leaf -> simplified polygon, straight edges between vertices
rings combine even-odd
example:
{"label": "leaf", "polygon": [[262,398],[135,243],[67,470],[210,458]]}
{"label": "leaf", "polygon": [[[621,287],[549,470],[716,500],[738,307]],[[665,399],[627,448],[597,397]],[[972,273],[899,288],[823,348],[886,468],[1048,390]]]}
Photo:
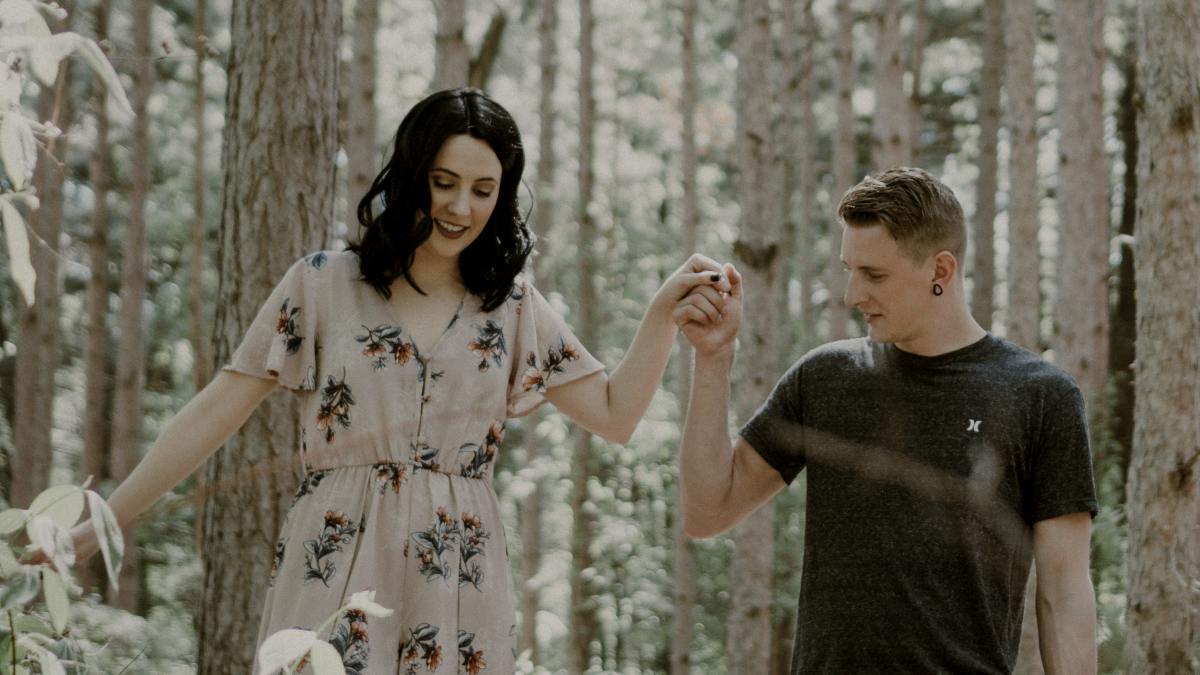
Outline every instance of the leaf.
{"label": "leaf", "polygon": [[43,551],[58,570],[66,574],[75,561],[73,542],[68,529],[59,526],[56,522],[46,515],[37,515],[32,517],[26,528],[31,544],[30,549]]}
{"label": "leaf", "polygon": [[352,594],[344,610],[356,609],[372,617],[384,617],[392,615],[394,610],[382,606],[375,602],[376,591],[372,590],[368,591],[363,590]]}
{"label": "leaf", "polygon": [[43,648],[36,651],[38,661],[43,675],[66,675],[65,669],[55,654],[47,649]]}
{"label": "leaf", "polygon": [[33,37],[42,37],[50,35],[50,30],[45,21],[37,11],[34,4],[28,0],[1,0],[0,5],[0,32]]}
{"label": "leaf", "polygon": [[53,86],[57,78],[60,62],[81,46],[84,38],[77,33],[69,32],[62,32],[37,41],[30,49],[30,60],[32,69],[38,80],[48,87]]}
{"label": "leaf", "polygon": [[347,675],[340,655],[334,647],[325,641],[317,641],[312,646],[310,653],[310,664],[315,675]]}
{"label": "leaf", "polygon": [[127,98],[116,72],[98,45],[90,39],[84,39],[79,46],[79,50],[85,60],[100,77],[106,87],[109,101],[116,104],[120,112],[130,118],[134,117],[134,113]]}
{"label": "leaf", "polygon": [[11,534],[25,525],[27,518],[26,511],[22,509],[13,508],[0,512],[0,536]]}
{"label": "leaf", "polygon": [[124,544],[123,535],[116,518],[105,500],[95,491],[88,490],[86,493],[91,522],[96,535],[105,564],[106,572],[112,588],[116,590],[118,586],[118,573],[122,565]]}
{"label": "leaf", "polygon": [[0,609],[20,608],[32,601],[37,596],[40,586],[40,577],[39,568],[34,566],[21,566],[17,573],[5,580],[0,586]]}
{"label": "leaf", "polygon": [[0,199],[0,218],[3,222],[11,267],[11,275],[21,292],[27,306],[32,307],[34,303],[34,290],[36,275],[31,261],[28,237],[24,220],[8,199]]}
{"label": "leaf", "polygon": [[66,626],[69,615],[69,601],[65,584],[62,577],[52,569],[42,568],[42,575],[43,590],[48,611],[56,634],[62,634]]}
{"label": "leaf", "polygon": [[304,656],[317,640],[316,633],[310,630],[294,629],[285,629],[272,634],[262,643],[257,652],[257,659],[261,672],[265,675],[273,675],[281,670],[285,670],[293,663]]}
{"label": "leaf", "polygon": [[31,516],[45,515],[55,521],[60,527],[68,529],[74,526],[78,521],[83,512],[84,504],[83,490],[77,486],[71,485],[62,485],[49,488],[38,495],[30,506],[29,511]]}
{"label": "leaf", "polygon": [[0,578],[7,578],[18,570],[20,565],[7,542],[0,542]]}
{"label": "leaf", "polygon": [[4,112],[0,124],[0,158],[14,190],[19,191],[24,189],[32,176],[37,157],[37,149],[30,121],[18,112]]}

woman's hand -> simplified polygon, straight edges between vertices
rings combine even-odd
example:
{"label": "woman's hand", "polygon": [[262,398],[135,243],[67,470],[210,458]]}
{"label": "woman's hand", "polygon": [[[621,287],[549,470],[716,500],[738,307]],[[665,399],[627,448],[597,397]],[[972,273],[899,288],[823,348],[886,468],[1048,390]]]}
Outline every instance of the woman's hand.
{"label": "woman's hand", "polygon": [[724,309],[731,286],[721,265],[714,260],[700,254],[693,254],[685,263],[665,280],[655,295],[651,303],[652,307],[663,310],[668,315],[673,313],[681,303],[693,307],[697,319],[702,316],[713,322],[719,321],[723,315]]}
{"label": "woman's hand", "polygon": [[[75,566],[77,567],[88,560],[100,550],[99,542],[90,518],[72,528],[71,537],[74,553]],[[38,549],[21,560],[22,563],[30,565],[46,565],[54,567],[52,559],[43,549]]]}
{"label": "woman's hand", "polygon": [[715,319],[704,309],[711,301],[708,295],[698,298],[696,292],[712,291],[709,287],[697,287],[694,292],[678,302],[672,314],[672,318],[696,351],[698,357],[731,356],[742,317],[742,297],[741,276],[731,264],[726,264],[723,275],[729,285],[729,295],[723,295],[720,316]]}

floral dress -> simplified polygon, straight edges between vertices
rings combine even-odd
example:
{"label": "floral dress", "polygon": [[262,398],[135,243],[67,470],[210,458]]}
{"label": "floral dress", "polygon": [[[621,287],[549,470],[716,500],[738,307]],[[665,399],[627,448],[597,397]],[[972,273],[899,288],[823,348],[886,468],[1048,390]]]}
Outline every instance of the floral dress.
{"label": "floral dress", "polygon": [[347,612],[334,623],[327,637],[341,654],[348,673],[512,673],[515,656],[516,630],[510,564],[492,476],[507,419],[526,414],[542,403],[545,391],[604,369],[537,290],[520,278],[509,298],[495,310],[484,312],[477,297],[467,294],[452,320],[434,344],[418,347],[396,317],[394,306],[360,278],[356,254],[320,251],[294,263],[264,305],[226,369],[275,380],[300,395],[302,416],[301,452],[305,473],[278,539],[258,641],[284,628],[315,629],[355,591],[375,590],[377,603],[396,611],[389,617],[369,619],[360,612]]}

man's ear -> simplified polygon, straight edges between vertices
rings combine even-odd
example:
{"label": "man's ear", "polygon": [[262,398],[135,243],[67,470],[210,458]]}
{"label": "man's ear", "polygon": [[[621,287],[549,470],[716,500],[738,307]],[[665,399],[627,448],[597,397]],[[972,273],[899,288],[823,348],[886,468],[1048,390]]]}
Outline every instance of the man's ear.
{"label": "man's ear", "polygon": [[944,288],[949,288],[952,281],[958,268],[958,262],[954,255],[948,250],[942,250],[933,255],[933,271],[934,275],[930,282],[939,284]]}

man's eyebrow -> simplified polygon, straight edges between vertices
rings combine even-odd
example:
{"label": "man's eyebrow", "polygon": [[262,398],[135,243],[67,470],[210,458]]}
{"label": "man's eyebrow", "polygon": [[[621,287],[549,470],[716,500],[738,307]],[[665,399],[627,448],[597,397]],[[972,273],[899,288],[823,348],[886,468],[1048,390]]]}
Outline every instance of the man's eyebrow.
{"label": "man's eyebrow", "polygon": [[[458,174],[448,169],[439,167],[435,167],[430,171],[435,172],[439,172],[447,174],[452,177],[457,178],[462,178]],[[490,176],[486,176],[476,180],[476,182],[487,181],[494,182],[498,182],[497,179]]]}

